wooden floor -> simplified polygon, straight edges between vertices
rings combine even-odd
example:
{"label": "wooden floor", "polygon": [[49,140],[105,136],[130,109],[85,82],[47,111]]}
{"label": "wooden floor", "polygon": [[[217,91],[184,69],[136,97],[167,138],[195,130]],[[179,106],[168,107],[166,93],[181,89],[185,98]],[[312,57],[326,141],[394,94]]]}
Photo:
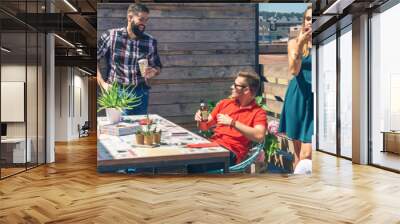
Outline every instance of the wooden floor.
{"label": "wooden floor", "polygon": [[295,176],[287,177],[276,175],[251,176],[247,175],[223,176],[170,176],[144,177],[120,174],[97,174],[96,169],[96,138],[87,138],[80,141],[57,145],[55,164],[43,166],[0,181],[0,223],[174,223],[326,223],[400,223],[400,175],[368,166],[352,165],[350,161],[340,159],[321,153],[314,153],[314,172],[312,176]]}
{"label": "wooden floor", "polygon": [[373,163],[378,165],[386,167],[397,170],[400,170],[400,154],[398,154],[390,152],[382,152],[378,150],[375,150],[373,156]]}

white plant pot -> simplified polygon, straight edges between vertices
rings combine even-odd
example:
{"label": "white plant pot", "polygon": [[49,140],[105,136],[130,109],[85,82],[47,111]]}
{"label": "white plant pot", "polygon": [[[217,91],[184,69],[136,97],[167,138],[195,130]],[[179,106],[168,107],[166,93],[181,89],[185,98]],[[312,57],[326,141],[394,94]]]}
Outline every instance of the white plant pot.
{"label": "white plant pot", "polygon": [[106,108],[106,113],[108,121],[112,124],[118,123],[121,119],[121,111],[117,109],[113,108]]}

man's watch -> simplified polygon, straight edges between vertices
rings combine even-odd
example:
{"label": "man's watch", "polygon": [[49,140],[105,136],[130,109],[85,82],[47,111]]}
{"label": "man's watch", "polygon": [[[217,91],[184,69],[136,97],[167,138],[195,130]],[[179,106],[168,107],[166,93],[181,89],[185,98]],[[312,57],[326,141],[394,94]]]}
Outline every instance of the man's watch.
{"label": "man's watch", "polygon": [[230,125],[230,127],[234,128],[236,123],[236,120],[234,119],[232,119]]}

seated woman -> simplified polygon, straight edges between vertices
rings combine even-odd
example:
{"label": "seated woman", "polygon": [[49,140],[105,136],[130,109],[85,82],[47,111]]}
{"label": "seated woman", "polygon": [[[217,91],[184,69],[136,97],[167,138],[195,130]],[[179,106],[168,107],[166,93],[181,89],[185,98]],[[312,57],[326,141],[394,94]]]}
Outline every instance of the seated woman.
{"label": "seated woman", "polygon": [[[247,72],[239,72],[234,82],[231,87],[232,94],[230,99],[225,99],[219,102],[209,116],[207,123],[207,128],[215,126],[214,133],[210,140],[230,150],[231,154],[231,165],[239,163],[245,158],[249,150],[251,142],[263,142],[266,132],[267,119],[265,111],[255,103],[255,97],[260,85],[260,79],[256,74]],[[195,115],[195,120],[199,122],[201,121],[200,110]]]}

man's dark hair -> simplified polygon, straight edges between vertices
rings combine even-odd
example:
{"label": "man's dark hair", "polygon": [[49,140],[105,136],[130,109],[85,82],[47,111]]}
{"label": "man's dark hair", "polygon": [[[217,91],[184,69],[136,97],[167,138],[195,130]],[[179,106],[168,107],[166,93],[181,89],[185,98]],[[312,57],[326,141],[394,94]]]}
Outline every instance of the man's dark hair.
{"label": "man's dark hair", "polygon": [[258,75],[256,73],[252,72],[240,71],[237,75],[238,77],[242,77],[245,78],[247,83],[249,87],[251,92],[255,95],[256,95],[259,89],[260,83],[260,79]]}
{"label": "man's dark hair", "polygon": [[130,4],[127,10],[127,13],[133,12],[131,13],[137,14],[141,12],[144,13],[142,12],[147,13],[151,12],[150,11],[144,4],[137,3],[133,4]]}

